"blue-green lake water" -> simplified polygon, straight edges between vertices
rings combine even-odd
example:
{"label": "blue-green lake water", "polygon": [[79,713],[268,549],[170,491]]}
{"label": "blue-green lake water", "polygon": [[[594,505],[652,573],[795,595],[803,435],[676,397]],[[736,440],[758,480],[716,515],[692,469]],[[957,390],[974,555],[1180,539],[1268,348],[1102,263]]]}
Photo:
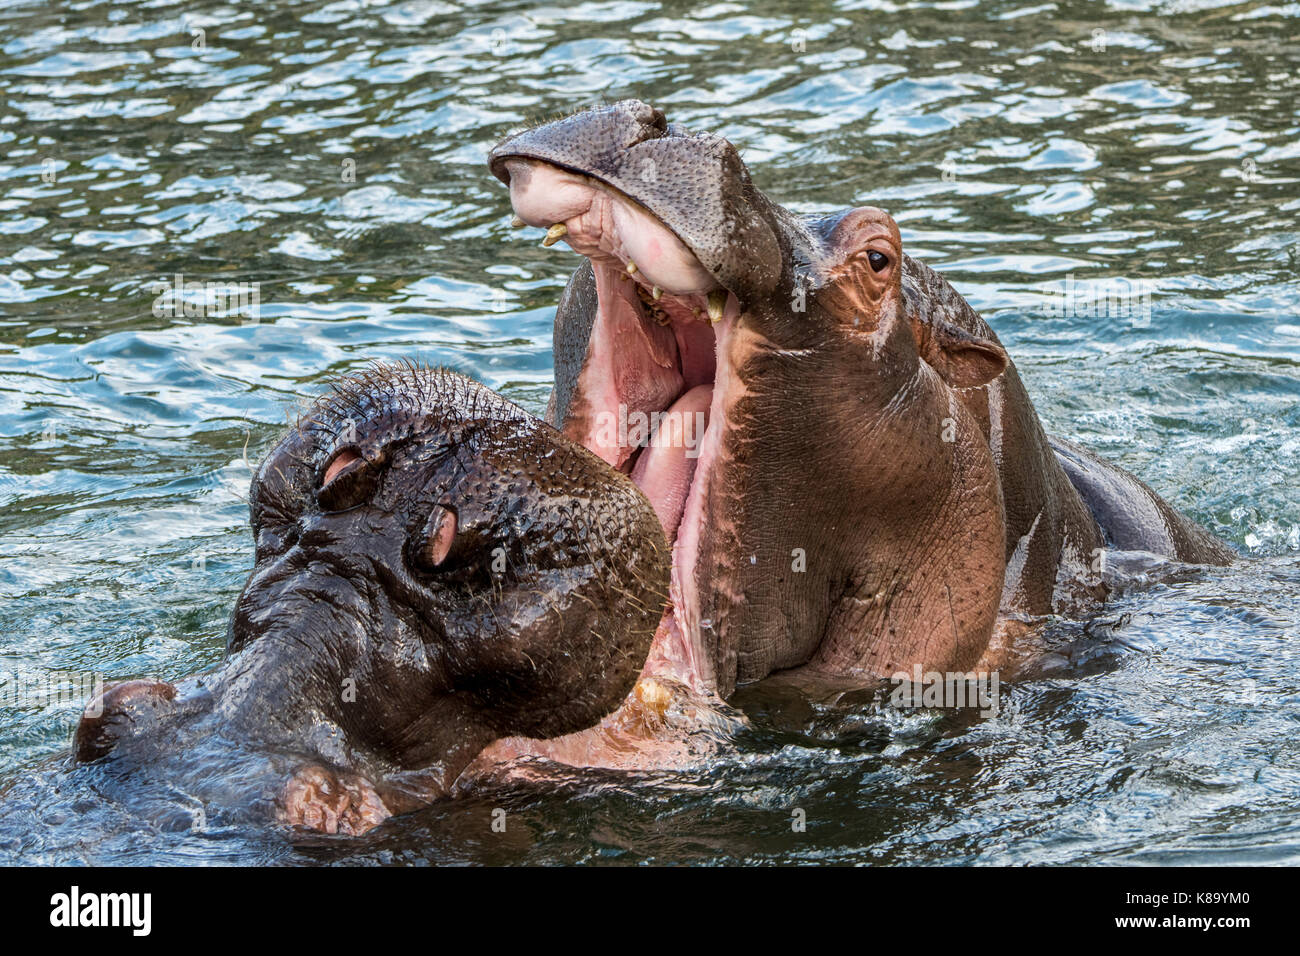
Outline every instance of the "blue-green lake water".
{"label": "blue-green lake water", "polygon": [[[925,0],[729,3],[210,2],[10,2],[0,17],[0,670],[182,678],[221,660],[227,614],[252,562],[245,499],[250,469],[296,409],[331,377],[388,358],[451,364],[540,413],[551,381],[550,320],[575,256],[510,228],[508,196],[483,165],[487,149],[509,130],[596,102],[640,96],[689,126],[718,130],[740,147],[760,189],[801,213],[870,202],[895,215],[910,253],[942,271],[989,320],[1018,364],[1047,428],[1105,453],[1232,543],[1244,558],[1229,570],[1186,573],[1120,597],[1097,622],[1057,622],[1047,637],[1061,648],[1040,676],[1005,687],[995,719],[893,714],[745,693],[736,701],[754,720],[736,751],[695,770],[650,775],[558,774],[549,786],[488,789],[388,823],[365,838],[298,842],[273,829],[120,830],[78,813],[74,777],[21,827],[0,827],[0,862],[437,862],[1296,863],[1300,857],[1300,5],[1286,2]],[[0,787],[46,772],[66,752],[79,702],[0,706]],[[260,318],[155,310],[156,284],[258,282]],[[1142,288],[1150,310],[1137,318],[1056,305],[1069,288]],[[495,808],[509,809],[507,833],[489,827]]]}

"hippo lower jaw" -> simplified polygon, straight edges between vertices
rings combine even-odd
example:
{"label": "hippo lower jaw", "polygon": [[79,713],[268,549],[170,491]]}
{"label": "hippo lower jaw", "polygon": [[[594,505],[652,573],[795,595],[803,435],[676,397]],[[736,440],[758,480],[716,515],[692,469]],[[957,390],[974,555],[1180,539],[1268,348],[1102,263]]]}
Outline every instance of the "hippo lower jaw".
{"label": "hippo lower jaw", "polygon": [[[728,349],[741,308],[736,295],[723,287],[681,238],[638,202],[601,180],[528,157],[504,159],[515,214],[523,224],[547,229],[546,246],[562,239],[591,262],[599,304],[575,398],[561,427],[565,435],[630,476],[652,504],[673,547],[671,602],[658,629],[644,675],[675,680],[696,693],[710,694],[716,687],[710,659],[704,648],[694,574],[704,522],[704,502],[713,465],[717,458],[729,392],[734,392]],[[657,684],[645,684],[642,696],[655,696]]]}

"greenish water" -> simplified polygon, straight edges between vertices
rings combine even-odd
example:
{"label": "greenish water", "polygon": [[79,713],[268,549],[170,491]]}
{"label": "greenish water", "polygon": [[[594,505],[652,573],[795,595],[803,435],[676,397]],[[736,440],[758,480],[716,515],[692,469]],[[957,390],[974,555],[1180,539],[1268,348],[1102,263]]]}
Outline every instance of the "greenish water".
{"label": "greenish water", "polygon": [[[1059,623],[1048,636],[1062,647],[1044,676],[1005,688],[1003,713],[988,720],[870,714],[863,706],[819,707],[750,690],[738,700],[755,721],[737,752],[696,771],[648,776],[560,774],[547,787],[488,790],[391,823],[365,839],[290,844],[281,834],[217,827],[204,832],[124,831],[79,807],[73,782],[21,827],[0,827],[0,861],[388,862],[413,861],[1297,862],[1300,858],[1300,406],[1300,5],[1262,2],[947,2],[458,4],[435,2],[6,3],[0,17],[0,668],[182,677],[219,661],[228,610],[252,562],[244,498],[250,470],[294,407],[331,377],[382,358],[450,363],[538,412],[548,395],[550,318],[574,257],[508,228],[508,199],[482,159],[506,130],[598,101],[638,95],[687,125],[719,130],[740,146],[761,189],[801,212],[872,202],[896,216],[910,252],[938,268],[987,316],[1018,363],[1047,428],[1110,455],[1249,556],[1227,572],[1185,574],[1119,599],[1101,624]],[[65,751],[79,705],[0,707],[0,785],[23,779]],[[260,283],[260,318],[154,315],[155,282]],[[1059,311],[1052,293],[1072,279],[1150,290],[1149,318]],[[511,814],[505,835],[489,828],[495,807]]]}

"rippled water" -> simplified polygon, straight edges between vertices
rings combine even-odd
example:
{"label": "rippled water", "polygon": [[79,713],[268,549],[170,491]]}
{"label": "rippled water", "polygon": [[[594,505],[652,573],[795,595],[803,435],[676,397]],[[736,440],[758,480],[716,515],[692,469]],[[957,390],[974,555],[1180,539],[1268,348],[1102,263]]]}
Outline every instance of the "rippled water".
{"label": "rippled water", "polygon": [[[0,598],[0,667],[182,677],[220,660],[226,615],[252,559],[243,501],[250,470],[294,406],[331,376],[386,357],[450,363],[539,412],[548,392],[550,317],[574,257],[509,229],[506,193],[484,168],[485,150],[509,129],[598,101],[639,95],[688,125],[719,130],[741,147],[760,187],[799,212],[874,203],[896,216],[910,252],[942,270],[995,327],[1020,367],[1047,428],[1105,452],[1250,556],[1228,571],[1185,575],[1115,602],[1102,622],[1056,624],[1049,636],[1062,647],[1041,677],[1006,688],[999,717],[873,716],[860,700],[823,705],[756,688],[737,698],[755,722],[737,753],[698,771],[643,777],[576,773],[544,787],[489,790],[388,824],[366,839],[289,843],[275,832],[115,833],[110,822],[77,819],[74,779],[38,827],[0,834],[0,860],[323,861],[821,860],[871,862],[1295,862],[1300,856],[1300,714],[1297,604],[1300,600],[1300,5],[1262,2],[948,2],[456,4],[435,2],[13,3],[0,10]],[[64,752],[78,706],[0,707],[0,786]],[[260,317],[155,314],[156,282],[260,283]],[[1122,280],[1150,295],[1150,314],[1118,316],[1055,308],[1066,285],[1104,293]],[[489,828],[495,808],[509,810],[507,833]]]}

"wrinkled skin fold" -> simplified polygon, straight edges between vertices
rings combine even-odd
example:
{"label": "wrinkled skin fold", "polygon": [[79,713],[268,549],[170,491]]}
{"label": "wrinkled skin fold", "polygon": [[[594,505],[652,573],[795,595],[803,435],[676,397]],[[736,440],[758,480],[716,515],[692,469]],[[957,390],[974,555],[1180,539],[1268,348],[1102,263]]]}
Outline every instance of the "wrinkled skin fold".
{"label": "wrinkled skin fold", "polygon": [[[1011,360],[988,325],[940,275],[905,254],[894,219],[871,206],[800,218],[759,192],[735,149],[718,135],[687,130],[647,103],[628,99],[510,135],[490,152],[489,168],[509,189],[516,225],[546,229],[545,246],[562,241],[584,257],[560,299],[554,333],[556,380],[547,415],[552,424],[634,479],[654,504],[673,548],[672,607],[656,638],[647,669],[716,697],[780,671],[815,677],[876,679],[914,668],[951,673],[1007,664],[1026,622],[1051,613],[1084,614],[1107,595],[1100,568],[1109,549],[1148,551],[1182,563],[1226,564],[1233,552],[1130,475],[1076,445],[1046,436]],[[608,427],[610,421],[680,412],[702,412],[705,427],[695,446]],[[589,747],[517,742],[510,751],[601,763]]]}
{"label": "wrinkled skin fold", "polygon": [[[250,518],[256,545],[254,567],[231,615],[226,659],[212,671],[178,683],[140,679],[112,686],[88,707],[75,735],[74,758],[117,776],[155,767],[181,792],[262,806],[265,816],[329,833],[362,833],[388,817],[444,796],[471,760],[492,740],[513,735],[548,738],[590,727],[616,708],[633,689],[666,603],[669,553],[654,509],[628,479],[486,388],[445,369],[383,366],[338,383],[293,426],[260,465],[251,485]],[[218,737],[249,756],[242,769],[211,774]]]}

